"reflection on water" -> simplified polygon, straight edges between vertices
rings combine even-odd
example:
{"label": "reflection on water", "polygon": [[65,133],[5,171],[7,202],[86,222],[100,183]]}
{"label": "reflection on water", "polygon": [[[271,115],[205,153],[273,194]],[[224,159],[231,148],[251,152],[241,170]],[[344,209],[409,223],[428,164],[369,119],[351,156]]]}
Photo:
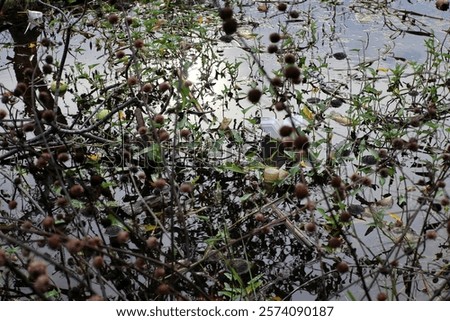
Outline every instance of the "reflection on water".
{"label": "reflection on water", "polygon": [[[426,58],[426,48],[423,44],[431,33],[436,40],[444,45],[447,34],[445,28],[448,21],[444,12],[436,9],[432,2],[415,1],[398,1],[392,3],[361,1],[356,2],[347,0],[342,2],[302,1],[294,5],[295,9],[300,12],[300,18],[288,20],[271,5],[269,13],[258,12],[255,6],[245,6],[242,17],[241,34],[249,33],[258,36],[246,40],[246,44],[260,48],[263,52],[258,55],[263,66],[270,72],[279,70],[281,66],[277,63],[274,55],[264,53],[266,47],[269,43],[268,34],[279,30],[292,36],[293,46],[289,44],[280,49],[286,52],[293,51],[305,59],[307,65],[318,65],[318,73],[310,76],[318,81],[323,81],[330,85],[337,82],[346,83],[349,89],[354,88],[357,93],[361,85],[353,80],[360,76],[356,68],[361,65],[386,69],[393,68],[396,64],[411,61],[423,62]],[[103,60],[106,56],[92,38],[96,32],[88,32],[74,35],[71,46],[73,50],[67,61],[67,66],[72,66],[76,63],[87,63],[89,68],[85,66],[83,71],[107,73],[109,65]],[[28,22],[16,23],[9,28],[14,44],[15,58],[24,60],[12,64],[17,83],[23,81],[23,69],[37,66],[36,47],[25,45],[35,43],[41,33],[36,28],[24,34]],[[249,56],[246,50],[237,49],[243,45],[234,40],[228,44],[219,41],[220,53],[230,61],[245,61],[240,66],[239,79],[243,86],[249,86],[251,82],[248,73],[253,74],[253,79],[260,79],[254,66],[251,71],[247,62]],[[9,81],[11,70],[5,67],[11,66],[7,58],[8,47],[6,46],[2,56],[3,61],[1,69],[5,79]],[[309,95],[325,99],[327,96],[306,86],[303,91]],[[87,81],[85,84],[76,84],[77,96],[90,91]],[[76,112],[76,105],[72,102],[73,98],[70,94],[64,100],[72,112]],[[337,52],[345,52],[348,57],[344,60],[335,60],[332,55]],[[214,88],[221,91],[228,80],[224,79],[216,83]],[[15,82],[4,82],[8,89],[13,90]],[[55,46],[55,56],[60,55],[61,46]],[[5,31],[1,33],[8,44],[8,36]],[[42,78],[40,67],[35,77]],[[191,75],[195,79],[196,73],[194,65]],[[265,101],[263,105],[269,106],[271,101]],[[229,114],[235,114],[233,107]],[[19,54],[18,50],[28,50]]]}
{"label": "reflection on water", "polygon": [[[407,263],[409,258],[401,253],[390,253],[391,248],[402,238],[416,238],[424,229],[422,222],[430,213],[423,213],[417,204],[421,191],[410,189],[417,178],[409,170],[380,179],[375,169],[378,164],[363,164],[362,158],[373,154],[378,156],[379,148],[390,148],[390,142],[406,117],[413,114],[411,105],[425,106],[430,98],[425,90],[430,75],[425,75],[420,83],[414,73],[414,62],[425,63],[429,56],[424,41],[434,36],[435,47],[443,53],[447,52],[445,25],[449,22],[444,13],[435,9],[432,2],[395,1],[395,3],[360,1],[327,2],[323,1],[302,1],[291,6],[300,13],[298,18],[291,19],[277,11],[271,3],[269,12],[260,12],[255,5],[242,6],[239,35],[229,42],[218,39],[213,54],[218,54],[224,59],[219,66],[211,66],[207,75],[211,77],[211,86],[202,103],[206,111],[215,115],[205,126],[219,127],[223,119],[230,118],[235,129],[244,117],[249,122],[258,117],[286,117],[286,112],[274,112],[274,96],[265,95],[256,109],[241,96],[251,86],[268,88],[268,82],[260,67],[271,77],[282,70],[283,63],[278,56],[267,53],[268,35],[275,31],[286,35],[279,45],[279,52],[292,53],[301,61],[303,82],[285,90],[292,90],[286,98],[295,113],[303,115],[312,125],[308,128],[312,143],[327,139],[335,150],[321,150],[316,157],[332,163],[331,152],[349,154],[338,167],[341,175],[347,179],[357,171],[372,173],[375,187],[365,190],[350,191],[346,205],[375,202],[388,193],[394,195],[395,201],[391,207],[382,209],[378,218],[359,220],[352,226],[352,242],[360,244],[355,250],[369,282],[379,277],[377,269],[383,262],[385,252],[391,256],[385,260],[393,260],[400,256],[399,264]],[[60,123],[77,118],[81,109],[88,109],[87,124],[99,108],[112,107],[120,101],[121,97],[103,101],[101,91],[109,85],[120,86],[115,81],[125,68],[109,58],[109,52],[97,38],[99,31],[88,27],[75,34],[71,41],[62,79],[71,85],[65,97],[58,97],[61,109],[58,115]],[[336,262],[322,253],[313,256],[311,252],[292,243],[271,244],[256,240],[257,246],[266,247],[273,257],[269,259],[255,247],[247,252],[263,267],[268,267],[270,277],[280,280],[291,293],[282,293],[289,299],[326,299],[335,298],[329,293],[341,293],[341,287],[353,283],[351,276],[334,275],[330,269]],[[32,69],[37,92],[28,91],[23,100],[17,102],[14,109],[29,121],[33,121],[37,104],[34,98],[40,95],[49,99],[40,101],[39,109],[53,109],[56,97],[49,89],[49,78],[42,73],[43,34],[37,29],[25,33],[26,22],[8,27],[13,49],[3,49],[0,78],[6,79],[3,90],[13,91],[18,81],[29,85],[25,70]],[[205,61],[200,56],[185,71],[195,86],[205,74]],[[206,189],[221,189],[228,193],[227,189],[237,188],[241,180],[234,177],[216,178],[217,173],[205,173],[218,180]],[[228,64],[238,63],[232,89],[223,90],[230,82],[229,75],[212,77]],[[421,151],[414,155],[415,159],[401,158],[401,167],[433,160],[426,152]],[[230,200],[225,211],[231,216],[238,214],[241,201]],[[61,34],[55,34],[55,46],[51,48],[54,58],[62,55]],[[351,124],[365,111],[373,117],[360,127]],[[317,186],[318,196],[314,199],[320,207],[327,208],[327,200]],[[396,160],[387,158],[382,160],[386,170],[397,167]],[[317,220],[333,233],[333,225],[317,214]],[[115,201],[121,201],[127,194],[116,187]],[[447,75],[447,69],[441,69],[437,81],[442,82]],[[420,254],[431,256],[435,249],[431,245]],[[438,142],[431,140],[428,145],[443,151]],[[423,132],[408,131],[409,135],[427,136],[422,128]],[[288,214],[296,208],[290,204],[283,208]],[[396,93],[396,89],[399,93],[394,100],[387,93]],[[390,125],[390,137],[382,131]],[[239,238],[240,234],[233,230],[233,238]],[[344,257],[349,258],[351,253],[338,253]],[[355,289],[354,296],[364,297]],[[403,73],[394,81],[399,69]],[[3,39],[10,38],[4,30]],[[428,110],[426,121],[432,119]],[[442,87],[440,91],[446,95],[446,88]],[[420,96],[413,91],[426,92]],[[205,204],[209,194],[205,190]],[[202,224],[192,219],[192,224]],[[97,18],[89,15],[88,20]]]}

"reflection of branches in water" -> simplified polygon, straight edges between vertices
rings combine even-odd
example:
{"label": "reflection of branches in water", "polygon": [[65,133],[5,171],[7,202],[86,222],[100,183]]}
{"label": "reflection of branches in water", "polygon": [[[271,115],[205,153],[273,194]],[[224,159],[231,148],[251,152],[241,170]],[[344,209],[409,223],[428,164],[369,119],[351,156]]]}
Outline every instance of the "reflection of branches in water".
{"label": "reflection of branches in water", "polygon": [[[20,218],[11,210],[9,220],[16,223],[28,218],[37,226],[49,212],[67,225],[62,233],[82,239],[92,234],[99,235],[105,245],[94,250],[89,246],[72,255],[78,269],[69,269],[83,280],[82,285],[92,292],[101,286],[103,296],[125,299],[151,299],[163,297],[153,293],[160,284],[167,282],[174,298],[211,298],[223,289],[230,259],[251,260],[257,269],[241,277],[247,281],[261,272],[263,283],[258,300],[275,295],[287,300],[305,290],[323,300],[336,298],[347,291],[358,290],[358,299],[374,298],[390,280],[393,288],[409,287],[400,294],[414,298],[418,269],[407,268],[419,265],[425,253],[425,237],[421,231],[414,250],[407,238],[408,231],[425,211],[425,220],[431,219],[432,200],[438,197],[437,190],[427,194],[431,204],[418,203],[406,182],[414,182],[414,176],[402,169],[405,160],[422,155],[392,148],[386,133],[395,129],[395,135],[417,135],[409,127],[407,109],[402,116],[398,110],[413,104],[427,109],[426,90],[422,96],[399,94],[386,104],[375,91],[355,92],[344,84],[338,88],[344,92],[340,105],[347,103],[356,119],[342,137],[350,150],[349,157],[331,156],[331,136],[335,130],[326,119],[312,116],[311,125],[303,128],[313,132],[329,129],[330,137],[311,139],[313,153],[326,144],[330,155],[323,173],[320,156],[313,160],[310,168],[296,168],[298,160],[286,161],[287,170],[299,169],[289,179],[267,188],[259,175],[266,160],[259,155],[259,134],[243,130],[241,125],[225,126],[203,132],[197,122],[210,115],[197,110],[192,125],[187,119],[192,115],[189,110],[181,110],[181,99],[194,100],[195,108],[201,107],[202,93],[177,95],[187,89],[182,86],[186,72],[179,72],[187,54],[174,55],[179,61],[172,66],[167,62],[161,65],[175,85],[166,96],[155,92],[147,96],[115,79],[115,84],[99,90],[95,87],[84,99],[87,110],[80,110],[69,126],[57,122],[43,123],[43,132],[33,137],[9,138],[0,158],[1,163],[29,169],[46,199],[29,201],[33,211]],[[339,216],[353,196],[366,206],[380,190],[391,189],[394,183],[398,196],[403,188],[409,204],[402,207],[401,218],[405,222],[394,236],[391,223],[380,219],[367,228],[370,239],[355,229],[356,223],[342,223]],[[292,110],[308,107],[327,112],[329,97],[337,98],[341,93],[328,89],[320,67],[312,71],[304,64],[305,83],[274,89],[270,97],[275,100],[284,98],[282,90],[292,97]],[[184,140],[180,136],[163,143],[159,138],[151,117],[159,111],[167,115],[165,127],[173,126],[175,136],[180,126],[191,125],[198,136]],[[296,181],[308,182],[314,189],[314,200],[307,205],[289,196]],[[245,47],[253,66],[263,70],[258,77],[264,83],[270,80],[269,69],[246,41],[239,41],[240,46]],[[75,183],[82,185],[86,193],[65,208],[53,205],[56,198],[72,196],[66,189]],[[412,84],[403,91],[410,92],[429,83],[432,69],[420,73],[409,74]],[[133,74],[142,75],[141,57],[134,48],[123,77]],[[105,230],[113,224],[128,232],[130,242],[123,244],[109,238]],[[372,174],[373,182],[366,188],[348,180],[350,170]],[[351,194],[339,199],[334,188],[327,186],[329,178],[336,173],[343,177],[341,192]],[[398,31],[412,26],[410,18],[399,20],[387,16],[384,23]],[[82,161],[60,163],[55,160],[63,146],[74,157],[81,153]],[[46,167],[35,172],[34,161],[44,151],[54,153]],[[391,80],[389,75],[356,79],[364,86],[375,88],[379,80]],[[377,183],[377,170],[392,166],[391,182]],[[31,178],[27,187],[12,187],[23,199],[32,198],[33,183]],[[325,100],[309,100],[300,94],[313,94],[312,82],[326,96]],[[447,107],[440,107],[438,117],[427,116],[424,121],[443,123],[447,118]],[[337,250],[325,245],[329,236],[341,237],[344,243]],[[95,270],[90,261],[93,253],[102,257],[109,263]],[[178,184],[184,181],[195,181],[195,190],[181,194]],[[36,230],[24,244],[50,236],[48,231]],[[370,151],[374,156],[373,167],[360,163],[360,155]],[[351,268],[348,274],[337,273],[336,263],[346,261]],[[431,186],[436,179],[446,180],[447,170],[427,176]],[[124,147],[135,156],[116,160],[114,154]],[[155,188],[155,180],[161,177],[169,178],[170,187]],[[159,237],[160,245],[148,249],[145,237]],[[318,230],[308,235],[303,225],[314,221]],[[84,156],[90,152],[101,152],[103,157],[96,161]],[[57,263],[66,267],[66,250],[61,250]],[[420,137],[422,152],[431,151],[431,144]],[[95,112],[107,106],[109,111],[104,118],[98,119]],[[213,155],[212,146],[227,144],[226,150]],[[375,157],[381,146],[389,150],[389,157]],[[372,7],[354,9],[383,12],[384,6]],[[97,91],[106,96],[105,101],[96,101],[93,97]],[[151,131],[137,135],[135,127],[146,127]],[[91,179],[101,174],[102,183],[96,187]],[[165,275],[159,278],[152,273],[163,267]],[[128,113],[128,118],[116,119],[117,112]],[[14,225],[7,232],[20,234],[19,227]],[[235,168],[223,166],[226,161],[234,162]],[[87,146],[78,150],[71,147],[79,143]],[[217,124],[212,113],[207,123]],[[241,152],[251,146],[248,157]],[[442,101],[449,95],[443,88]],[[347,72],[350,77],[351,68],[347,60]],[[443,149],[436,143],[434,147],[441,153]],[[407,79],[404,74],[399,81],[405,83]],[[320,174],[324,176],[322,181],[315,180]],[[132,39],[128,28],[128,42]],[[395,181],[401,175],[403,182]],[[437,228],[445,229],[442,222]],[[371,106],[364,106],[358,99]]]}
{"label": "reflection of branches in water", "polygon": [[385,3],[381,3],[372,1],[364,1],[357,4],[353,4],[349,7],[354,12],[363,16],[368,15],[372,15],[383,19],[384,23],[383,25],[392,31],[397,33],[390,36],[391,39],[395,39],[401,35],[406,33],[418,36],[423,36],[428,37],[434,34],[432,27],[427,21],[427,19],[432,20],[444,21],[444,19],[440,17],[425,14],[409,10],[397,9],[390,6],[386,6]]}

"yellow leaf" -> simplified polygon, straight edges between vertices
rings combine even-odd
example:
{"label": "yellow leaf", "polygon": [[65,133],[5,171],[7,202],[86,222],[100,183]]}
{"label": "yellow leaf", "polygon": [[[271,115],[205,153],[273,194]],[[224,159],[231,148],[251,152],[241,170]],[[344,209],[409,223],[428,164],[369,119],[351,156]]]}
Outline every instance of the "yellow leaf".
{"label": "yellow leaf", "polygon": [[351,126],[352,124],[352,120],[349,118],[341,115],[335,112],[331,112],[333,113],[330,113],[330,118],[335,121],[344,126]]}
{"label": "yellow leaf", "polygon": [[388,68],[382,67],[378,67],[377,70],[382,72],[386,72],[386,73],[390,70]]}
{"label": "yellow leaf", "polygon": [[199,22],[197,23],[201,23],[199,24],[203,23],[203,18],[201,15],[200,17],[198,17],[197,21]]}
{"label": "yellow leaf", "polygon": [[310,109],[306,106],[305,105],[302,109],[302,111],[305,117],[309,120],[313,120],[314,118],[314,113],[312,113]]}
{"label": "yellow leaf", "polygon": [[157,225],[148,224],[143,226],[145,231],[147,232],[151,232],[157,229]]}
{"label": "yellow leaf", "polygon": [[126,118],[126,116],[124,112],[123,111],[119,111],[118,114],[119,121],[120,120],[125,120]]}
{"label": "yellow leaf", "polygon": [[32,42],[28,44],[28,47],[31,48],[35,48],[36,47],[36,43],[34,42]]}
{"label": "yellow leaf", "polygon": [[389,216],[396,220],[397,221],[401,221],[401,219],[398,215],[393,213],[389,213]]}
{"label": "yellow leaf", "polygon": [[101,157],[100,154],[96,153],[97,154],[90,154],[86,156],[89,160],[96,162],[96,161],[100,160]]}

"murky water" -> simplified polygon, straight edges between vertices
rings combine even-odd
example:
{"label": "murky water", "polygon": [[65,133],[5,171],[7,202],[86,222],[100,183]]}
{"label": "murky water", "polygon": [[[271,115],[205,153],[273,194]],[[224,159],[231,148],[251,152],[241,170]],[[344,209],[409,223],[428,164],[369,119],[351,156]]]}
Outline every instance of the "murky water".
{"label": "murky water", "polygon": [[[441,223],[447,215],[447,209],[430,211],[425,205],[423,212],[418,201],[423,192],[417,182],[415,165],[424,166],[425,161],[435,164],[434,156],[425,148],[416,153],[394,154],[402,170],[382,179],[374,165],[363,167],[362,156],[375,155],[383,148],[391,149],[390,142],[392,138],[383,132],[390,121],[395,124],[402,115],[414,115],[408,107],[414,104],[425,106],[429,98],[425,89],[430,83],[427,72],[434,72],[438,83],[444,83],[449,71],[445,62],[436,63],[424,42],[434,39],[433,50],[448,55],[447,35],[448,13],[436,9],[433,1],[296,1],[288,3],[288,11],[296,10],[299,14],[295,19],[278,10],[275,3],[267,3],[267,11],[251,0],[235,5],[235,16],[239,23],[238,33],[227,39],[221,38],[222,34],[211,32],[215,44],[208,49],[222,59],[221,63],[210,67],[207,74],[204,61],[187,56],[192,65],[184,70],[201,95],[201,102],[210,119],[200,124],[208,129],[217,128],[226,117],[232,120],[230,127],[236,129],[243,120],[257,143],[263,138],[256,121],[261,117],[286,118],[286,112],[274,112],[275,95],[266,94],[255,107],[245,97],[249,87],[255,86],[269,92],[269,83],[260,66],[270,78],[283,71],[282,53],[293,53],[301,63],[303,83],[282,89],[296,94],[287,98],[293,112],[301,115],[309,125],[302,129],[307,130],[322,166],[330,152],[324,146],[329,145],[337,154],[339,145],[354,152],[347,158],[340,158],[341,164],[334,166],[346,182],[356,172],[368,173],[373,182],[372,188],[357,188],[350,192],[343,205],[362,204],[362,200],[369,202],[379,201],[387,192],[394,197],[393,205],[382,211],[383,228],[374,229],[373,219],[355,220],[349,229],[349,240],[355,247],[355,257],[348,249],[313,253],[297,244],[288,230],[274,229],[271,239],[250,237],[246,254],[257,264],[267,283],[274,282],[275,291],[266,290],[269,295],[294,300],[349,299],[348,290],[358,299],[366,299],[358,278],[351,273],[340,276],[331,270],[337,260],[351,261],[351,268],[357,268],[353,258],[358,257],[367,282],[373,282],[369,292],[374,296],[395,280],[401,288],[405,284],[401,277],[415,270],[405,248],[395,246],[396,239],[404,235],[414,243],[419,236],[423,238],[424,222],[441,224],[436,243],[422,242],[418,245],[427,265],[445,266],[447,251],[437,249],[445,243],[446,232]],[[79,111],[80,98],[87,96],[93,107],[84,116],[86,125],[99,109],[110,107],[98,89],[115,84],[125,65],[109,58],[109,47],[97,28],[87,27],[77,31],[72,39],[62,78],[70,86],[68,91],[60,100],[61,113],[71,121]],[[204,251],[211,231],[219,232],[224,222],[231,225],[253,208],[243,208],[239,193],[243,185],[256,180],[252,170],[247,172],[245,178],[217,172],[206,166],[204,172],[195,178],[210,175],[199,193],[199,205],[211,221],[192,215],[187,223],[194,232],[193,238],[200,254]],[[311,197],[324,212],[297,212],[295,225],[302,226],[309,220],[315,220],[323,229],[310,239],[322,245],[327,235],[333,233],[332,224],[326,219],[333,190],[310,179],[313,193]],[[0,54],[0,77],[3,89],[13,90],[17,82],[12,60],[15,55],[13,41],[6,30],[1,35],[3,45]],[[408,138],[416,135],[440,154],[448,145],[447,120],[443,117],[437,124],[437,134],[429,140],[425,139],[427,127],[407,129]],[[267,52],[269,36],[273,31],[286,35],[279,45],[279,56]],[[394,260],[402,267],[396,276],[379,274],[377,267]],[[396,70],[403,67],[399,88],[403,98],[393,99],[390,93]],[[428,299],[432,292],[430,278],[434,275],[433,268],[423,273],[423,283],[430,283],[428,293],[416,291],[414,299]],[[231,83],[229,75],[212,77],[215,73],[234,63],[239,64]],[[343,124],[350,119],[361,120],[365,110],[375,112],[375,121],[364,120],[351,126]],[[256,226],[248,221],[241,229],[229,231],[236,240]],[[134,190],[115,187],[114,200],[122,205],[124,197]],[[428,63],[423,82],[414,73],[415,65]],[[442,85],[438,90],[440,106],[447,103],[448,90]],[[297,203],[290,199],[280,207],[287,213],[295,212]],[[63,49],[62,44],[51,48],[51,54],[59,60]],[[409,233],[394,224],[401,220],[416,234]],[[201,273],[215,272],[218,268],[209,262]],[[330,106],[334,98],[342,98],[343,104],[337,108]],[[445,170],[436,169],[437,176],[448,182]],[[210,87],[207,92],[203,87],[205,73],[209,76]],[[13,107],[20,114],[25,109],[21,101]],[[2,188],[13,194],[13,187],[5,181]],[[169,250],[171,240],[165,233],[163,243]],[[54,33],[55,43],[62,41],[61,33]],[[230,160],[241,159],[232,149]],[[433,198],[437,200],[446,195],[445,189]],[[205,137],[205,142],[214,145],[214,137]],[[245,247],[243,243],[235,247],[237,254]],[[363,102],[359,108],[355,108],[358,98]],[[419,95],[407,95],[414,90],[419,91]],[[48,76],[46,80],[49,86],[53,79]],[[97,19],[91,15],[84,22]],[[216,150],[206,148],[211,156]],[[185,162],[194,168],[198,163]],[[434,255],[440,251],[441,257],[435,259]],[[400,294],[396,299],[409,299]],[[275,214],[267,209],[267,216]],[[198,174],[193,168],[188,173]],[[99,74],[107,76],[100,81]],[[38,54],[44,49],[38,46]],[[95,227],[96,234],[102,228]],[[36,40],[44,38],[42,33]]]}

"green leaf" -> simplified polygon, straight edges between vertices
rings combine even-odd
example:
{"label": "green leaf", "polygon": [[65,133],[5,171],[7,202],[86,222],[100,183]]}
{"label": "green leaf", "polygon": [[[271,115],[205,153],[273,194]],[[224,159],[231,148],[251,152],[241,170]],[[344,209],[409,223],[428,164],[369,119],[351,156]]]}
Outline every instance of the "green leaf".
{"label": "green leaf", "polygon": [[365,236],[369,235],[375,228],[375,226],[369,226],[369,227],[366,231],[364,235]]}
{"label": "green leaf", "polygon": [[9,254],[13,254],[18,253],[19,249],[19,247],[12,247],[10,248],[9,248],[5,251]]}
{"label": "green leaf", "polygon": [[55,298],[60,296],[60,292],[58,290],[54,289],[54,290],[49,291],[45,293],[45,297],[48,298]]}
{"label": "green leaf", "polygon": [[124,230],[128,230],[121,221],[118,220],[114,214],[109,214],[107,217],[109,221],[110,219],[111,224],[119,227]]}
{"label": "green leaf", "polygon": [[79,209],[81,209],[85,207],[85,204],[82,202],[78,200],[74,199],[71,200],[71,204],[74,208]]}
{"label": "green leaf", "polygon": [[250,283],[245,289],[246,293],[249,294],[253,293],[254,291],[260,287],[260,286],[264,283],[260,280],[257,281],[253,283]]}
{"label": "green leaf", "polygon": [[243,168],[238,165],[234,163],[226,163],[223,167],[223,169],[238,173],[245,174],[246,172]]}
{"label": "green leaf", "polygon": [[106,201],[105,204],[107,207],[117,207],[119,206],[117,202],[115,201]]}
{"label": "green leaf", "polygon": [[352,292],[351,291],[347,291],[347,294],[351,301],[356,301],[356,299]]}
{"label": "green leaf", "polygon": [[252,118],[246,118],[244,119],[250,123],[250,124],[255,125],[256,125],[258,121],[256,119]]}
{"label": "green leaf", "polygon": [[250,164],[247,167],[248,170],[260,170],[266,168],[266,165],[262,164],[264,163],[258,162],[254,162]]}
{"label": "green leaf", "polygon": [[405,205],[407,204],[407,200],[405,196],[406,195],[398,195],[398,203],[400,206]]}
{"label": "green leaf", "polygon": [[159,163],[161,160],[161,152],[160,145],[158,144],[152,144],[152,145],[142,150],[142,153],[146,152],[149,159]]}
{"label": "green leaf", "polygon": [[249,199],[253,194],[254,193],[248,193],[244,195],[240,198],[240,200],[242,203]]}
{"label": "green leaf", "polygon": [[114,187],[116,184],[113,182],[105,182],[107,181],[101,183],[101,186],[104,190],[105,188]]}
{"label": "green leaf", "polygon": [[231,132],[236,143],[239,144],[243,144],[244,142],[244,141],[240,134],[237,130],[231,130]]}
{"label": "green leaf", "polygon": [[244,115],[250,110],[254,107],[252,106],[250,106],[250,107],[242,109],[241,111]]}

